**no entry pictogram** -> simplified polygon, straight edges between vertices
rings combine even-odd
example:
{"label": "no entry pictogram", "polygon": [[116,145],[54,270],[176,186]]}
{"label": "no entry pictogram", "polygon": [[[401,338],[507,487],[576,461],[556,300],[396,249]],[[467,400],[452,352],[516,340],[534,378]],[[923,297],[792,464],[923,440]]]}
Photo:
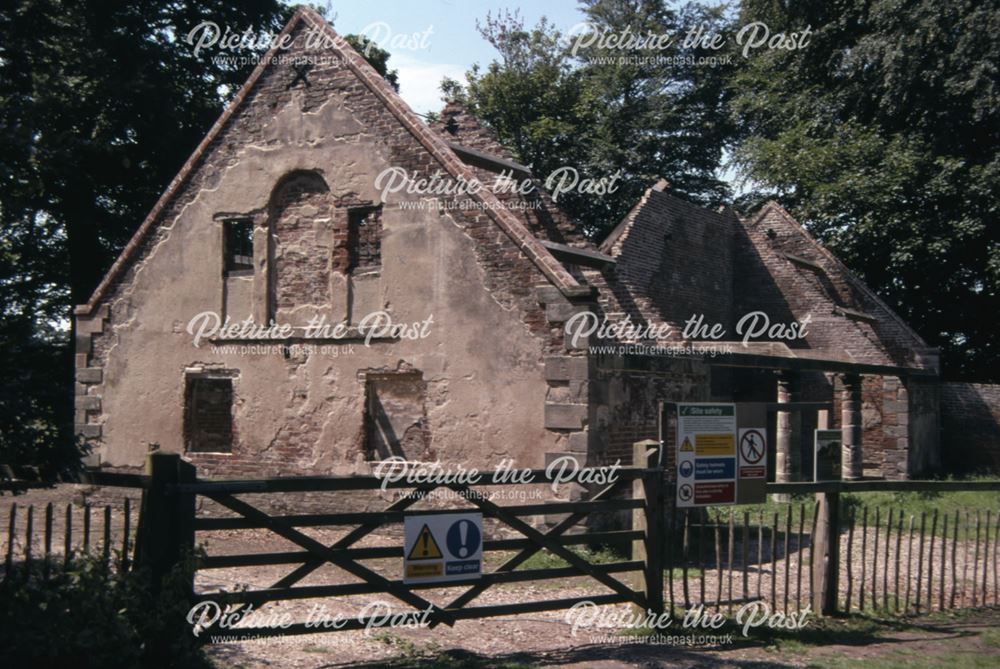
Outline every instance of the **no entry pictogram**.
{"label": "no entry pictogram", "polygon": [[741,436],[739,446],[742,459],[746,464],[755,464],[761,461],[766,451],[766,442],[763,435],[756,429],[745,430]]}

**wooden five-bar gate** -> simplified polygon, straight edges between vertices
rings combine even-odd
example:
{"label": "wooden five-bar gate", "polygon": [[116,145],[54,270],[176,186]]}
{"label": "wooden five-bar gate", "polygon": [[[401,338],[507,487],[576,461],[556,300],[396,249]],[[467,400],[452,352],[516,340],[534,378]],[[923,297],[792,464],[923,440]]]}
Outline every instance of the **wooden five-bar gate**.
{"label": "wooden five-bar gate", "polygon": [[[663,614],[663,471],[654,442],[643,442],[636,451],[647,467],[619,467],[613,480],[585,500],[513,505],[496,505],[484,489],[526,484],[493,479],[491,472],[483,472],[482,483],[413,483],[370,476],[330,477],[291,477],[254,480],[209,481],[196,479],[194,467],[173,454],[151,453],[148,463],[149,484],[144,499],[135,560],[150,567],[155,584],[199,544],[197,533],[225,530],[264,529],[301,549],[294,551],[201,556],[196,562],[199,570],[287,565],[291,570],[266,588],[232,591],[195,592],[192,581],[192,601],[208,601],[235,608],[286,600],[384,593],[420,613],[430,626],[451,625],[460,620],[570,608],[585,601],[598,605],[628,602],[655,615]],[[514,555],[482,575],[439,583],[409,583],[381,574],[362,561],[395,557],[402,566],[403,545],[358,546],[358,542],[388,525],[403,523],[407,510],[437,488],[446,488],[469,503],[461,508],[419,510],[423,514],[477,511],[518,536],[483,540],[483,552],[514,551]],[[381,489],[405,493],[379,511],[275,515],[241,497],[250,494],[256,499],[286,493],[371,492]],[[473,605],[474,600],[494,585],[584,576],[604,586],[608,593],[525,602]],[[307,620],[275,626],[244,626],[225,632],[245,638],[315,633],[326,630]],[[632,542],[632,559],[602,564],[590,560],[571,546]],[[594,531],[582,525],[593,514],[631,512],[634,526],[629,530]],[[358,582],[301,585],[302,581],[328,563],[354,576]],[[530,557],[543,550],[567,562],[567,566],[519,569]],[[347,531],[331,544],[322,543],[299,528],[339,526]],[[433,603],[420,593],[427,589],[464,587],[462,592],[443,605]],[[196,515],[198,497],[206,498],[233,513],[229,517]],[[539,529],[524,518],[541,515],[566,515],[548,529]],[[356,617],[340,621],[339,631],[369,628],[369,618]],[[538,486],[553,482],[546,470],[532,470],[528,476]],[[621,575],[632,572],[640,577],[623,579]]]}
{"label": "wooden five-bar gate", "polygon": [[[272,603],[321,599],[347,609],[353,596],[386,595],[397,602],[392,611],[419,614],[422,623],[452,625],[458,620],[565,609],[586,601],[599,605],[627,603],[653,616],[699,606],[728,614],[741,604],[763,600],[773,611],[825,614],[854,610],[906,614],[1000,603],[1000,514],[988,496],[979,496],[983,508],[906,510],[901,499],[868,506],[865,492],[1000,492],[1000,481],[875,481],[767,484],[767,493],[815,495],[816,500],[749,510],[745,507],[682,510],[667,502],[673,493],[660,462],[657,442],[636,443],[634,461],[646,466],[618,468],[614,481],[594,488],[586,500],[499,504],[489,494],[547,489],[550,478],[545,470],[530,471],[531,484],[485,477],[480,484],[386,482],[374,476],[273,478],[257,480],[200,480],[194,467],[175,454],[151,453],[145,475],[92,472],[90,483],[141,490],[141,511],[136,529],[127,497],[121,510],[106,506],[93,522],[89,503],[78,510],[67,504],[64,515],[49,502],[40,518],[31,505],[10,504],[3,577],[34,572],[45,578],[76,555],[88,554],[124,570],[140,565],[150,571],[154,588],[189,555],[196,556],[188,593],[193,603],[211,601],[232,613]],[[459,512],[480,511],[493,530],[484,542],[484,574],[441,583],[407,583],[402,580],[404,549],[400,525],[408,515]],[[561,582],[589,594],[580,597],[554,596],[532,601],[479,597],[497,586],[572,578]],[[215,634],[241,638],[317,632],[329,629],[300,619],[289,625],[207,629],[203,639]],[[252,552],[240,542],[236,553],[218,553],[228,538],[245,530],[265,531],[264,552]],[[430,508],[416,503],[442,487],[465,502]],[[306,513],[298,504],[300,495],[324,498],[320,513]],[[378,501],[378,511],[348,511],[361,495]],[[335,630],[369,627],[370,618],[339,620]],[[210,582],[256,583],[251,589],[204,588]],[[578,549],[597,545],[627,549],[599,554]],[[283,515],[272,509],[291,506],[295,513]],[[556,595],[545,586],[531,594]],[[542,550],[552,559],[531,560]]]}

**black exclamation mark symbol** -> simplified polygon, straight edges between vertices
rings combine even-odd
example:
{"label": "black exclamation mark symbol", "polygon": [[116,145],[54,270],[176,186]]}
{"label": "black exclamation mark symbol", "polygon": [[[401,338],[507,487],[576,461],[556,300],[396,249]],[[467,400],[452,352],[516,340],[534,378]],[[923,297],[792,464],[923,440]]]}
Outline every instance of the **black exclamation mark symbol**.
{"label": "black exclamation mark symbol", "polygon": [[421,536],[423,547],[423,554],[422,552],[423,557],[427,557],[429,554],[428,542],[429,540],[429,532],[425,529]]}

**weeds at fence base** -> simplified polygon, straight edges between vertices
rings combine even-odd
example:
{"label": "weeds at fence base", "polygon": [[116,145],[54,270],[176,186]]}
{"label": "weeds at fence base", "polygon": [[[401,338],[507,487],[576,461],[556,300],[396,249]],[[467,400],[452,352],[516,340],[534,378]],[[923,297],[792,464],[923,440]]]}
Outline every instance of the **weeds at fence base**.
{"label": "weeds at fence base", "polygon": [[143,570],[123,571],[111,569],[100,558],[84,556],[46,568],[41,561],[22,563],[0,583],[0,667],[72,667],[80,669],[111,667],[154,669],[174,667],[210,668],[198,647],[185,619],[189,606],[184,586],[190,565],[179,566],[164,582],[160,595],[150,593],[148,575]]}
{"label": "weeds at fence base", "polygon": [[[887,633],[908,632],[919,638],[926,632],[947,633],[947,641],[936,648],[905,648],[874,655],[867,653],[856,655],[840,653],[826,655],[806,665],[810,669],[926,669],[946,666],[950,669],[991,669],[997,665],[997,655],[993,649],[1000,649],[1000,630],[994,627],[980,632],[980,617],[985,614],[995,619],[998,610],[994,608],[936,612],[914,618],[893,618],[887,619],[854,615],[836,623],[857,625],[874,625],[871,635],[859,634],[853,643],[838,636],[831,637],[834,644],[862,646],[894,640],[887,638]],[[979,645],[969,644],[978,636]],[[953,626],[965,626],[965,629],[954,629]]]}

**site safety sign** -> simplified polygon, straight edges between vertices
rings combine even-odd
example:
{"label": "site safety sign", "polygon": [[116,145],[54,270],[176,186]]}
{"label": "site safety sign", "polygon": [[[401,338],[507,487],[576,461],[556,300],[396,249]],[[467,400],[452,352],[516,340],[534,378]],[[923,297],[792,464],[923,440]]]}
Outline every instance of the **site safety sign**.
{"label": "site safety sign", "polygon": [[685,507],[732,504],[736,503],[737,453],[736,435],[737,429],[735,404],[720,404],[698,403],[694,404],[678,404],[677,441],[677,506]]}
{"label": "site safety sign", "polygon": [[757,427],[745,428],[741,427],[738,432],[737,446],[738,456],[737,485],[737,504],[749,504],[762,503],[766,501],[767,454],[767,433],[765,427]]}
{"label": "site safety sign", "polygon": [[765,408],[763,404],[745,403],[686,403],[677,405],[676,461],[677,465],[677,478],[676,499],[678,507],[688,507],[760,503],[766,501],[767,461],[767,437]]}
{"label": "site safety sign", "polygon": [[455,513],[421,514],[407,515],[404,519],[404,582],[413,583],[451,581],[481,576],[483,537],[481,513],[460,512]]}

